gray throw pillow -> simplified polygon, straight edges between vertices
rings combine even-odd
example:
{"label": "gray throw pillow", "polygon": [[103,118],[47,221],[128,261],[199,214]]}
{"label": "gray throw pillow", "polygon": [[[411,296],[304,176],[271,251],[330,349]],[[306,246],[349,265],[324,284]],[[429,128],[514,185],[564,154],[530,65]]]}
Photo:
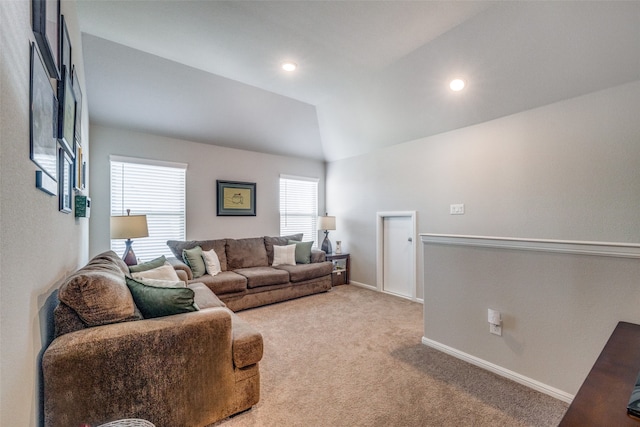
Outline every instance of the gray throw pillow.
{"label": "gray throw pillow", "polygon": [[134,265],[129,267],[129,272],[131,273],[147,271],[153,269],[163,266],[167,260],[164,255],[157,258],[147,262],[140,264]]}
{"label": "gray throw pillow", "polygon": [[197,246],[191,249],[187,249],[183,250],[182,256],[185,263],[191,268],[194,278],[198,278],[206,274],[206,266],[202,256],[202,250],[200,246]]}
{"label": "gray throw pillow", "polygon": [[313,245],[314,241],[308,242],[301,242],[293,240],[289,240],[288,244],[296,244],[295,254],[296,264],[309,264],[311,261],[311,249]]}
{"label": "gray throw pillow", "polygon": [[130,291],[136,304],[144,318],[151,318],[196,311],[197,307],[194,304],[194,290],[187,288],[165,288],[148,286],[141,282],[127,277],[126,281]]}

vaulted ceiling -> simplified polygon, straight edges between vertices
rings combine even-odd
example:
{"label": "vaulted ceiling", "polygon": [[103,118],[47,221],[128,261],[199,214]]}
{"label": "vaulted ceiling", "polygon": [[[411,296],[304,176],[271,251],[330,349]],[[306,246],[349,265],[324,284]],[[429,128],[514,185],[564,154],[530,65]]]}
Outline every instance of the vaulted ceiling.
{"label": "vaulted ceiling", "polygon": [[[616,2],[350,1],[111,1],[79,0],[77,7],[81,27],[90,118],[92,122],[187,140],[256,151],[332,161],[470,125],[640,79],[640,2]],[[463,92],[449,91],[448,81],[457,76],[468,82]],[[298,63],[298,69],[291,74],[280,69],[283,60]]]}

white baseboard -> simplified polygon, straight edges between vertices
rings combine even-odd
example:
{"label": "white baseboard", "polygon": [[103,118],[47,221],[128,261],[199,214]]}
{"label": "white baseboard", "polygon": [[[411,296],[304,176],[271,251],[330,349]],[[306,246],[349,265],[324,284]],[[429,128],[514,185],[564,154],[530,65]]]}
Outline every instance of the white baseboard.
{"label": "white baseboard", "polygon": [[374,286],[350,280],[350,283],[348,284],[364,288],[371,290],[377,291],[377,288]]}
{"label": "white baseboard", "polygon": [[[351,280],[350,283],[352,285],[375,291],[379,291],[377,287],[359,282],[358,282]],[[394,293],[383,292],[385,293],[396,296],[400,298],[403,298],[411,300],[421,304],[424,304],[424,300],[420,298],[414,298],[416,299],[408,298],[400,295],[392,294]]]}
{"label": "white baseboard", "polygon": [[484,369],[523,385],[567,403],[571,403],[575,396],[545,384],[484,360],[458,350],[443,344],[424,337],[421,338],[423,344],[448,354]]}

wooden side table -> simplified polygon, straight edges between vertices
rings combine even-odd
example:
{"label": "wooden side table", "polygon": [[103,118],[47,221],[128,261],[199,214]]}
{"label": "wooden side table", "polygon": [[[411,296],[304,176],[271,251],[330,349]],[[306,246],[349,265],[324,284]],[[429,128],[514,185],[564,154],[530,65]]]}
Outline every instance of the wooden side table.
{"label": "wooden side table", "polygon": [[636,427],[640,425],[639,421],[628,416],[626,408],[640,368],[640,325],[623,322],[619,322],[568,409],[559,425],[561,427],[585,426],[618,427],[625,426]]}
{"label": "wooden side table", "polygon": [[[334,276],[338,273],[344,277],[343,283],[337,283],[332,276],[332,282],[339,284],[350,284],[350,253],[344,253],[342,254],[326,254],[326,260],[334,263],[334,267],[333,276]],[[344,268],[337,268],[336,265],[342,264],[341,261],[344,261]],[[337,280],[337,282],[341,282],[343,280]]]}

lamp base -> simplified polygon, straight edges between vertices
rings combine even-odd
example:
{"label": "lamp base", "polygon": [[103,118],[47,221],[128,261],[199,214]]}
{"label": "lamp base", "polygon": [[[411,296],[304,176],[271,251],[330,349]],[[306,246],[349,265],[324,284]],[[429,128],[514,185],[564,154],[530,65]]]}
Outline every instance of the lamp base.
{"label": "lamp base", "polygon": [[321,246],[321,250],[325,252],[327,254],[332,254],[332,246],[330,241],[328,238],[329,231],[325,231],[325,237],[323,241]]}
{"label": "lamp base", "polygon": [[131,239],[127,239],[125,243],[126,244],[125,251],[122,257],[123,260],[128,266],[137,265],[137,259],[134,252],[132,248],[132,241]]}

